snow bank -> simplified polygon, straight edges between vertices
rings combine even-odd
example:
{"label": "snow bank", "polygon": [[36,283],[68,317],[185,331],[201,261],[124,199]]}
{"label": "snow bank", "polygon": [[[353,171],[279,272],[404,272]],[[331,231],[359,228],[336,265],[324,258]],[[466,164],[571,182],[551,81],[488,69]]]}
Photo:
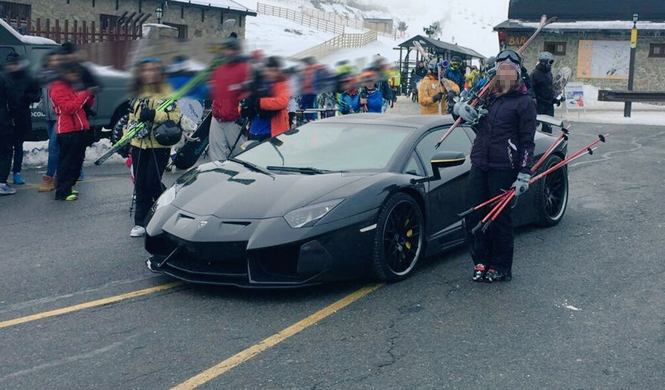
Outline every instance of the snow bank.
{"label": "snow bank", "polygon": [[[24,142],[24,166],[28,168],[41,168],[47,166],[48,156],[48,141],[42,141],[38,142]],[[110,149],[111,145],[110,140],[106,139],[103,139],[86,149],[86,155],[85,164],[90,165]],[[116,154],[105,163],[124,163],[124,159],[120,156]]]}
{"label": "snow bank", "polygon": [[557,117],[573,122],[598,123],[638,125],[665,126],[665,108],[660,111],[638,111],[633,108],[630,119],[623,117],[623,106],[620,110],[594,111],[587,111],[586,113],[582,111],[569,111],[567,117],[565,111],[557,113]]}

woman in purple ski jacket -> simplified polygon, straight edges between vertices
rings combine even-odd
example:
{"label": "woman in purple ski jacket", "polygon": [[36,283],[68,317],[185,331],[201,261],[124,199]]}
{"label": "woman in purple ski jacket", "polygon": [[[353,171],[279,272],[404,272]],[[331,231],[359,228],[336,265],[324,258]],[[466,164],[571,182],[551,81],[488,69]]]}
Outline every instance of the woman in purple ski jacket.
{"label": "woman in purple ski jacket", "polygon": [[[534,140],[536,125],[536,106],[523,82],[521,60],[516,52],[505,50],[497,56],[497,71],[495,87],[488,96],[484,109],[488,111],[481,116],[477,109],[462,101],[455,105],[454,112],[467,122],[476,123],[476,136],[470,156],[472,165],[468,186],[468,200],[473,207],[511,188],[515,188],[517,196],[527,191],[530,177],[530,169],[533,162]],[[474,264],[473,281],[484,282],[509,281],[512,277],[512,269],[514,240],[511,207],[506,207],[486,232],[479,231],[471,235],[470,250]],[[472,229],[482,216],[478,215],[470,215],[466,222],[467,229]]]}

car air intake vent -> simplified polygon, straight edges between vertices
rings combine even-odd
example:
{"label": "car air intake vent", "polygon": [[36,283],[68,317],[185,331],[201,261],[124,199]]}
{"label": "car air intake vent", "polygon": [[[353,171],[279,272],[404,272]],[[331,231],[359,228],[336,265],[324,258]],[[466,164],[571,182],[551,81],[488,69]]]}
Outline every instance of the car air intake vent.
{"label": "car air intake vent", "polygon": [[250,225],[251,223],[252,222],[240,221],[223,221],[223,224],[233,225],[246,226]]}

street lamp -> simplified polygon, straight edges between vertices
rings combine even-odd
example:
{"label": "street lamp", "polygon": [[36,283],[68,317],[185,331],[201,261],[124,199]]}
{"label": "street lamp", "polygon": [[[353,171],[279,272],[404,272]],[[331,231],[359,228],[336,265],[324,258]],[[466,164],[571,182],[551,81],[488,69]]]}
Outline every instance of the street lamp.
{"label": "street lamp", "polygon": [[161,24],[161,20],[163,16],[163,10],[161,5],[159,5],[155,12],[158,24]]}

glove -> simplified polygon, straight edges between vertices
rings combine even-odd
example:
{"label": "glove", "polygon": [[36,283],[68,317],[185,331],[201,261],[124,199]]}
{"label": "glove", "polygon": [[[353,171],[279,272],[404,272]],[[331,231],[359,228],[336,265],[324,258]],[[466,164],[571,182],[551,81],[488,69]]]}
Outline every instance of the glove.
{"label": "glove", "polygon": [[515,189],[515,195],[518,196],[522,195],[524,193],[528,190],[529,186],[529,182],[531,178],[531,175],[527,173],[519,173],[517,177],[517,180],[512,184],[511,188]]}
{"label": "glove", "polygon": [[152,109],[146,108],[142,108],[140,113],[139,120],[141,122],[151,122],[154,120],[156,111]]}
{"label": "glove", "polygon": [[464,101],[460,101],[454,104],[453,113],[461,118],[465,121],[469,123],[475,123],[479,118],[479,114],[477,110],[466,102]]}
{"label": "glove", "polygon": [[439,102],[442,98],[442,94],[443,93],[439,92],[438,93],[432,96],[432,100],[435,102]]}

